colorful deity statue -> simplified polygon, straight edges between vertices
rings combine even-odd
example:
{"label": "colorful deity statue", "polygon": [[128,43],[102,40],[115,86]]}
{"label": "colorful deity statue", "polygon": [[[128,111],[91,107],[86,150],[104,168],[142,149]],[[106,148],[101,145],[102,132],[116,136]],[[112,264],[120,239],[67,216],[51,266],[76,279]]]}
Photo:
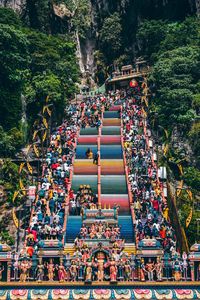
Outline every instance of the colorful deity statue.
{"label": "colorful deity statue", "polygon": [[180,281],[181,279],[181,266],[180,262],[178,258],[177,257],[173,265],[174,275],[174,280],[176,281]]}
{"label": "colorful deity statue", "polygon": [[26,282],[27,278],[29,274],[29,270],[30,270],[32,264],[28,260],[24,259],[26,260],[22,260],[19,267],[20,271],[20,282]]}
{"label": "colorful deity statue", "polygon": [[104,280],[104,259],[98,259],[98,263],[97,264],[98,268],[97,275],[97,280],[100,282]]}
{"label": "colorful deity statue", "polygon": [[167,280],[170,278],[171,265],[170,256],[166,251],[163,258],[164,267],[165,271],[165,276]]}
{"label": "colorful deity statue", "polygon": [[130,263],[131,273],[130,277],[131,281],[134,281],[135,277],[136,267],[135,259],[135,255],[133,254],[131,254]]}
{"label": "colorful deity statue", "polygon": [[52,258],[51,260],[50,258],[50,262],[47,264],[48,276],[49,281],[52,282],[54,279],[54,272],[55,268],[53,262]]}
{"label": "colorful deity statue", "polygon": [[146,271],[144,261],[144,259],[141,259],[140,266],[140,279],[141,281],[145,281],[145,275]]}
{"label": "colorful deity statue", "polygon": [[66,281],[70,281],[70,272],[71,262],[71,258],[69,253],[68,252],[65,258],[65,262],[66,276]]}
{"label": "colorful deity statue", "polygon": [[42,262],[40,258],[39,263],[37,267],[37,281],[40,282],[44,280],[44,264],[43,266]]}
{"label": "colorful deity statue", "polygon": [[3,271],[4,273],[4,268],[0,263],[0,281],[2,281]]}
{"label": "colorful deity statue", "polygon": [[123,281],[124,277],[124,264],[121,258],[118,263],[118,272],[119,276],[118,277],[120,281]]}
{"label": "colorful deity statue", "polygon": [[155,268],[157,279],[157,281],[162,281],[163,266],[162,262],[159,256],[157,259],[156,265],[155,263]]}
{"label": "colorful deity statue", "polygon": [[77,267],[75,261],[72,261],[72,263],[70,269],[71,280],[74,282],[77,280]]}
{"label": "colorful deity statue", "polygon": [[148,277],[149,282],[150,281],[153,281],[154,273],[155,267],[154,269],[154,264],[150,258],[148,261],[148,263],[146,263],[146,269]]}
{"label": "colorful deity statue", "polygon": [[15,281],[18,280],[19,263],[18,256],[19,255],[15,254],[13,268],[14,266],[14,279]]}
{"label": "colorful deity statue", "polygon": [[183,261],[182,264],[183,276],[184,280],[187,280],[187,276],[188,264],[187,260],[188,258],[186,253],[184,252],[183,251],[182,257]]}
{"label": "colorful deity statue", "polygon": [[78,272],[78,280],[82,281],[84,278],[83,274],[84,268],[84,263],[80,260],[79,259],[77,263],[79,264],[77,264]]}
{"label": "colorful deity statue", "polygon": [[86,264],[85,273],[85,282],[90,283],[91,283],[92,279],[92,268],[93,264],[92,260],[88,260]]}
{"label": "colorful deity statue", "polygon": [[115,263],[114,259],[111,259],[110,264],[110,281],[112,282],[116,282],[117,280],[117,270],[118,272],[116,261]]}
{"label": "colorful deity statue", "polygon": [[124,277],[125,281],[130,281],[131,279],[131,269],[130,262],[128,259],[124,264]]}
{"label": "colorful deity statue", "polygon": [[67,276],[65,268],[62,261],[60,261],[60,265],[58,267],[58,278],[60,282],[64,282],[66,279],[66,274]]}

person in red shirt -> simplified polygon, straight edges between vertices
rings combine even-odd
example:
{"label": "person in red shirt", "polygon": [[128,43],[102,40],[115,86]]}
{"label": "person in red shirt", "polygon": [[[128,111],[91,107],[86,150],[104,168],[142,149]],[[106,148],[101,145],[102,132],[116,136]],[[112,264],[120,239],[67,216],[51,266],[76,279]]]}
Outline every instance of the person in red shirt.
{"label": "person in red shirt", "polygon": [[159,211],[159,203],[157,199],[154,199],[152,202],[154,210]]}
{"label": "person in red shirt", "polygon": [[164,226],[162,226],[159,232],[160,236],[163,240],[166,238],[166,230]]}

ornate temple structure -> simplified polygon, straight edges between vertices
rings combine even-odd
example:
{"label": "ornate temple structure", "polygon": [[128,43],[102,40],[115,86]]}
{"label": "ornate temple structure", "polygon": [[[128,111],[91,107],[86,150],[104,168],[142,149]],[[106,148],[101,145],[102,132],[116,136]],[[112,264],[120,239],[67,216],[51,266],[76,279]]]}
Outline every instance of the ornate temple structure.
{"label": "ornate temple structure", "polygon": [[[11,253],[11,249],[5,245],[0,245],[0,272],[1,278],[0,299],[4,300],[95,299],[196,299],[200,299],[199,275],[200,271],[200,247],[197,243],[192,247],[190,253],[179,253],[175,234],[169,217],[166,193],[164,191],[166,177],[160,178],[158,174],[157,160],[147,116],[148,98],[148,88],[144,78],[141,85],[132,80],[129,89],[90,98],[79,104],[70,106],[66,112],[66,120],[52,135],[43,168],[42,180],[38,183],[37,194],[34,201],[29,227],[27,228],[25,241],[19,253]],[[123,67],[123,76],[131,75],[131,70],[127,67]]]}

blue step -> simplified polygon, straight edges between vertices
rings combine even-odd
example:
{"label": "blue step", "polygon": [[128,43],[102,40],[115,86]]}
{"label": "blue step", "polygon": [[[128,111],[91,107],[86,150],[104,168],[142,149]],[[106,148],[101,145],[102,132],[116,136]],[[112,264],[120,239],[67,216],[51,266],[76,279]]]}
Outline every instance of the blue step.
{"label": "blue step", "polygon": [[132,216],[128,215],[118,216],[118,225],[120,226],[121,230],[121,237],[123,240],[124,238],[126,243],[130,243],[134,242],[134,231],[132,219]]}
{"label": "blue step", "polygon": [[69,243],[73,243],[76,237],[79,235],[81,226],[82,226],[82,217],[80,216],[68,216],[67,227],[65,239],[66,241],[64,242]]}

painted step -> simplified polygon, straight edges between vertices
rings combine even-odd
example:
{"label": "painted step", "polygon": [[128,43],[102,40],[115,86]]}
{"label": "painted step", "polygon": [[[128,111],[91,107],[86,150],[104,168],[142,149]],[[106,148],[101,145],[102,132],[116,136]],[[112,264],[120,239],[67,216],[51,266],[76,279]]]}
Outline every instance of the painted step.
{"label": "painted step", "polygon": [[101,145],[101,152],[100,150],[101,155],[101,159],[121,159],[123,158],[122,149],[121,145]]}
{"label": "painted step", "polygon": [[133,244],[125,244],[124,252],[125,252],[130,255],[132,254],[136,255],[136,246],[133,242]]}
{"label": "painted step", "polygon": [[97,194],[98,192],[98,179],[97,175],[89,175],[83,174],[85,175],[74,175],[72,178],[72,190],[74,191],[75,195],[79,189],[80,185],[89,185],[93,192],[93,193]]}
{"label": "painted step", "polygon": [[73,255],[76,250],[74,246],[74,243],[66,243],[64,249],[64,253],[65,255],[70,254],[70,256],[74,256]]}
{"label": "painted step", "polygon": [[102,207],[106,206],[108,208],[112,208],[117,205],[121,206],[120,207],[119,210],[119,214],[126,214],[126,215],[130,212],[129,199],[127,194],[121,195],[101,194],[101,199]]}
{"label": "painted step", "polygon": [[119,126],[103,126],[102,129],[102,135],[121,135],[121,127]]}
{"label": "painted step", "polygon": [[74,243],[75,238],[79,235],[81,226],[82,226],[82,217],[80,216],[68,216],[68,218],[67,225],[65,242],[68,243]]}
{"label": "painted step", "polygon": [[115,110],[111,111],[105,111],[103,115],[103,118],[106,119],[119,119],[120,117],[120,112],[119,114],[118,110]]}
{"label": "painted step", "polygon": [[132,217],[129,215],[125,216],[119,216],[118,219],[118,224],[121,228],[121,237],[126,240],[124,241],[127,243],[132,243],[134,240],[134,230],[133,226]]}
{"label": "painted step", "polygon": [[127,185],[125,175],[102,175],[101,178],[101,193],[104,194],[115,194],[113,195],[122,194],[128,194]]}
{"label": "painted step", "polygon": [[78,145],[76,149],[76,157],[75,162],[78,159],[86,159],[87,161],[86,155],[86,151],[89,149],[91,149],[94,155],[97,151],[97,145],[94,145],[88,144],[86,145]]}
{"label": "painted step", "polygon": [[91,135],[81,135],[83,136],[79,136],[78,139],[78,144],[85,145],[89,144],[92,145],[96,145],[97,143],[97,136],[93,135],[89,136]]}
{"label": "painted step", "polygon": [[103,121],[103,126],[121,126],[121,119],[117,118],[105,118]]}
{"label": "painted step", "polygon": [[90,175],[97,175],[98,173],[98,168],[96,164],[95,163],[94,165],[92,160],[87,160],[84,159],[80,160],[75,160],[74,165],[74,174],[77,175],[81,175],[85,174]]}
{"label": "painted step", "polygon": [[102,159],[101,157],[101,174],[104,175],[121,175],[125,174],[125,171],[124,164],[123,160],[117,159]]}
{"label": "painted step", "polygon": [[109,145],[107,144],[111,145],[109,144],[116,145],[121,145],[121,136],[119,135],[104,135],[106,136],[101,136],[101,141],[100,139],[101,145]]}

